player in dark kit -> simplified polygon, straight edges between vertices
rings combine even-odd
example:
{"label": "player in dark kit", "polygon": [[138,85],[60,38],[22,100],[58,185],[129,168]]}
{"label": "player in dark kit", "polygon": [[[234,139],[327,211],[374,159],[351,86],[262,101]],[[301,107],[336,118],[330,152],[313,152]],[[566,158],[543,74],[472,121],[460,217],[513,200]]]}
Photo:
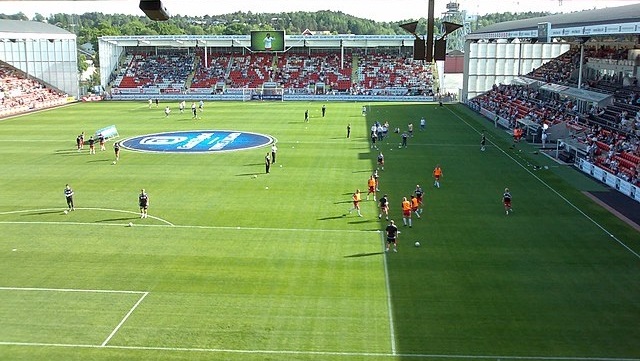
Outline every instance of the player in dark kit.
{"label": "player in dark kit", "polygon": [[119,142],[115,142],[114,145],[114,151],[116,159],[117,162],[119,160],[120,152],[120,146]]}
{"label": "player in dark kit", "polygon": [[512,198],[509,188],[505,188],[503,195],[503,204],[505,209],[506,215],[509,215],[510,212],[513,212],[511,201]]}
{"label": "player in dark kit", "polygon": [[326,109],[326,105],[323,105],[321,109],[322,116],[323,118],[325,117]]}
{"label": "player in dark kit", "polygon": [[74,192],[71,187],[67,184],[66,185],[64,191],[64,193],[69,211],[75,211],[73,198]]}
{"label": "player in dark kit", "polygon": [[485,151],[486,139],[486,135],[485,137],[484,131],[481,136],[481,151]]}
{"label": "player in dark kit", "polygon": [[89,139],[88,141],[89,147],[89,154],[95,154],[95,140],[92,135]]}
{"label": "player in dark kit", "polygon": [[386,228],[385,230],[387,235],[386,247],[385,252],[388,252],[390,248],[390,245],[393,244],[394,252],[397,252],[397,243],[398,229],[393,220],[391,220],[389,224]]}
{"label": "player in dark kit", "polygon": [[384,156],[382,152],[380,152],[377,157],[377,163],[378,167],[382,170],[384,170]]}
{"label": "player in dark kit", "polygon": [[148,194],[145,191],[145,189],[141,189],[141,192],[138,197],[140,210],[140,218],[147,218],[148,214],[149,198]]}
{"label": "player in dark kit", "polygon": [[269,173],[270,172],[271,160],[269,156],[269,153],[266,153],[264,161],[265,161],[265,173]]}
{"label": "player in dark kit", "polygon": [[422,211],[423,197],[424,193],[420,185],[416,185],[416,188],[414,192],[415,195],[419,205],[419,213],[422,213]]}
{"label": "player in dark kit", "polygon": [[388,214],[389,206],[388,197],[386,194],[381,198],[379,200],[379,206],[380,210],[378,219],[381,219],[383,214],[385,215],[385,218],[388,222],[389,218]]}

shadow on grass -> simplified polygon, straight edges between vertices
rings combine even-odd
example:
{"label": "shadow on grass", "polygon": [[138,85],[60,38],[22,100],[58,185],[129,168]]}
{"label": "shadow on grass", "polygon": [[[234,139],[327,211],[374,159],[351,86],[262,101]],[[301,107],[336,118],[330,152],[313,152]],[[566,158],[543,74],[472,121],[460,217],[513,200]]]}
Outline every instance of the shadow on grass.
{"label": "shadow on grass", "polygon": [[256,173],[248,173],[236,174],[236,176],[252,176],[256,175],[265,174],[264,172],[260,172]]}
{"label": "shadow on grass", "polygon": [[124,221],[137,219],[140,217],[124,217],[120,218],[116,218],[97,220],[93,222],[98,223],[117,221]]}
{"label": "shadow on grass", "polygon": [[[352,200],[346,200],[344,201],[339,201],[333,203],[335,204],[349,204],[353,202]],[[347,193],[349,194],[344,194],[347,195],[351,195],[351,193]]]}
{"label": "shadow on grass", "polygon": [[382,255],[385,253],[383,252],[373,252],[371,253],[362,253],[350,255],[344,256],[344,258],[353,258],[366,257],[371,256]]}
{"label": "shadow on grass", "polygon": [[22,216],[34,216],[39,215],[54,214],[58,213],[63,214],[63,209],[59,210],[43,211],[40,212],[26,213],[19,215]]}
{"label": "shadow on grass", "polygon": [[375,222],[379,221],[377,220],[371,220],[361,219],[363,220],[359,220],[347,222],[350,224],[361,224]]}
{"label": "shadow on grass", "polygon": [[110,159],[102,159],[98,160],[93,160],[86,162],[89,163],[104,162],[109,162],[112,160]]}
{"label": "shadow on grass", "polygon": [[79,152],[75,150],[71,151],[63,152],[56,152],[56,155],[67,156],[85,156],[89,153],[87,152]]}
{"label": "shadow on grass", "polygon": [[55,150],[55,153],[58,154],[82,154],[75,148],[73,149],[63,149]]}
{"label": "shadow on grass", "polygon": [[338,219],[346,217],[346,214],[341,214],[343,215],[334,216],[324,217],[316,219],[321,221],[323,220],[327,220]]}

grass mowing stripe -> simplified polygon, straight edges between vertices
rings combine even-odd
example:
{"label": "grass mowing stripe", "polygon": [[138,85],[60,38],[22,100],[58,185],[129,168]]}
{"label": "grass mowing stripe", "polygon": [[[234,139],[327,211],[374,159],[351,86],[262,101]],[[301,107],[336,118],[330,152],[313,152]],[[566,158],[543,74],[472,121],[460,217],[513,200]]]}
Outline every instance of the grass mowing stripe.
{"label": "grass mowing stripe", "polygon": [[370,357],[380,357],[392,359],[400,358],[449,359],[453,360],[457,359],[466,360],[471,359],[494,360],[523,360],[546,361],[640,361],[640,358],[618,358],[598,357],[526,356],[488,355],[422,354],[403,354],[355,352],[333,352],[311,351],[277,350],[247,350],[225,349],[201,348],[160,347],[146,346],[127,346],[107,345],[103,346],[83,344],[32,343],[18,342],[6,342],[0,341],[0,345],[9,346],[38,347],[79,348],[96,348],[129,350],[183,352],[220,353],[286,355],[306,355],[329,356]]}
{"label": "grass mowing stripe", "polygon": [[[613,239],[637,258],[640,259],[640,254],[619,239],[599,223],[583,211],[543,180],[509,154],[502,148],[490,141],[499,151],[523,169],[544,186],[555,194],[571,207]],[[458,114],[449,108],[446,109],[479,134],[481,133]]]}

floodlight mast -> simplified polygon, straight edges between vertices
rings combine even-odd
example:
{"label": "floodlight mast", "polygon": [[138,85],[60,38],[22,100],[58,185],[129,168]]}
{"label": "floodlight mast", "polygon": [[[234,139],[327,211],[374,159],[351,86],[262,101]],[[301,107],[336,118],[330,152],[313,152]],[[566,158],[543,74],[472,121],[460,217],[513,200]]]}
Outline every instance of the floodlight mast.
{"label": "floodlight mast", "polygon": [[151,20],[160,21],[165,21],[169,19],[170,15],[166,8],[162,4],[161,0],[140,0],[139,7]]}

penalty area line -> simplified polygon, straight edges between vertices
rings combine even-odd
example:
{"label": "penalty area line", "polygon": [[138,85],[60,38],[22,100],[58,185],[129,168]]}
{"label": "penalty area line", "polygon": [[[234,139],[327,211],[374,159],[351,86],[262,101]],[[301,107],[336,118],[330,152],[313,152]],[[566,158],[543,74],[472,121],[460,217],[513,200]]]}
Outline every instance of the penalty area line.
{"label": "penalty area line", "polygon": [[107,345],[108,343],[118,331],[130,316],[135,310],[142,302],[147,295],[149,294],[148,292],[144,292],[140,298],[138,300],[126,314],[120,322],[114,329],[101,345],[103,347]]}

